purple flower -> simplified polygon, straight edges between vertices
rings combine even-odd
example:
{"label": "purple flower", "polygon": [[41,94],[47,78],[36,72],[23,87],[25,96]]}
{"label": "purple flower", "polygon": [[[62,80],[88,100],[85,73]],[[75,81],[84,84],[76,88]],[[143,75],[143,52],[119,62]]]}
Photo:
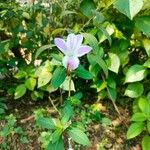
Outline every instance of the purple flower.
{"label": "purple flower", "polygon": [[65,55],[62,62],[64,67],[71,71],[72,70],[76,69],[78,67],[79,63],[79,57],[80,57],[90,52],[92,48],[90,46],[84,45],[82,44],[83,38],[84,37],[80,34],[77,35],[73,34],[69,34],[66,41],[60,38],[55,38],[54,41],[55,44],[61,52]]}

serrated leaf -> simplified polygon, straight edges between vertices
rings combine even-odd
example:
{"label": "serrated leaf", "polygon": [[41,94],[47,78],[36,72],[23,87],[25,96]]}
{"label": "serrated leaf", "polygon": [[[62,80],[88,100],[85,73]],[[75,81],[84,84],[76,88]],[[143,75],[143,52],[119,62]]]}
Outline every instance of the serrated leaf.
{"label": "serrated leaf", "polygon": [[150,136],[144,136],[143,140],[142,141],[142,150],[149,150],[150,148]]}
{"label": "serrated leaf", "polygon": [[90,146],[90,142],[86,134],[81,130],[77,128],[72,127],[70,128],[69,128],[67,132],[70,138],[71,136],[72,140],[78,143],[86,146]]}
{"label": "serrated leaf", "polygon": [[76,75],[84,79],[92,79],[93,77],[91,73],[85,69],[84,68],[82,65],[79,65],[79,66],[74,72]]}
{"label": "serrated leaf", "polygon": [[53,143],[50,141],[47,148],[45,149],[48,150],[65,150],[64,147],[64,143],[61,137],[57,142]]}
{"label": "serrated leaf", "polygon": [[129,127],[127,133],[127,139],[130,139],[135,137],[141,133],[143,131],[144,127],[144,123],[142,122],[138,122],[136,123],[132,123]]}
{"label": "serrated leaf", "polygon": [[125,15],[130,19],[132,20],[135,15],[142,9],[143,4],[143,0],[116,0],[114,4],[114,7],[119,11]]}
{"label": "serrated leaf", "polygon": [[112,72],[118,73],[120,65],[120,60],[117,54],[111,53],[108,54],[110,59],[110,63],[109,70],[114,71]]}
{"label": "serrated leaf", "polygon": [[146,76],[147,74],[147,70],[145,69],[146,68],[141,65],[136,64],[132,66],[131,66],[128,70],[126,74],[125,83],[130,82],[134,82],[143,80]]}
{"label": "serrated leaf", "polygon": [[25,82],[25,84],[26,88],[32,91],[33,91],[36,85],[36,79],[35,79],[31,77],[32,78],[28,78]]}
{"label": "serrated leaf", "polygon": [[38,125],[43,128],[50,129],[55,129],[56,128],[55,124],[52,119],[52,118],[43,117],[39,117],[36,121],[37,125]]}
{"label": "serrated leaf", "polygon": [[133,121],[140,122],[141,122],[145,121],[147,118],[145,114],[140,112],[136,113],[132,116],[131,120]]}
{"label": "serrated leaf", "polygon": [[63,67],[59,67],[54,71],[53,76],[51,82],[53,87],[56,88],[57,88],[64,82],[67,75],[66,73],[66,69]]}
{"label": "serrated leaf", "polygon": [[20,84],[22,85],[18,85],[15,91],[15,99],[17,99],[23,96],[26,92],[26,88],[24,84]]}
{"label": "serrated leaf", "polygon": [[150,16],[142,16],[138,18],[136,18],[135,24],[138,29],[143,32],[145,32],[143,33],[150,37]]}
{"label": "serrated leaf", "polygon": [[144,90],[143,86],[144,85],[138,82],[134,83],[132,83],[128,85],[127,89],[125,90],[125,94],[123,94],[132,98],[136,98],[141,96]]}

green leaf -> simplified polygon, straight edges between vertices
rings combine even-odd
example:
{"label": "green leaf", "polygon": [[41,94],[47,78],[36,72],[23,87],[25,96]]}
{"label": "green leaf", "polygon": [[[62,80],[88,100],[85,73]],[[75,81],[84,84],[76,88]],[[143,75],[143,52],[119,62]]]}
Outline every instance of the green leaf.
{"label": "green leaf", "polygon": [[143,4],[143,0],[116,0],[114,4],[114,7],[119,11],[125,15],[130,19],[132,20],[135,15],[142,9]]}
{"label": "green leaf", "polygon": [[36,72],[35,71],[35,76],[39,77],[38,78],[38,88],[39,88],[47,84],[48,82],[49,84],[49,80],[50,81],[52,77],[51,70],[51,66],[49,61],[46,61],[44,66],[40,66]]}
{"label": "green leaf", "polygon": [[140,31],[145,32],[143,33],[150,37],[150,16],[142,16],[138,18],[136,18],[135,23],[136,26]]}
{"label": "green leaf", "polygon": [[143,84],[142,84],[138,82],[134,83],[132,83],[128,85],[127,89],[125,90],[125,94],[123,94],[129,97],[134,98],[140,97],[143,93],[144,89],[143,87]]}
{"label": "green leaf", "polygon": [[132,116],[131,120],[133,121],[140,122],[141,122],[145,121],[147,118],[145,114],[140,112],[136,113]]}
{"label": "green leaf", "polygon": [[128,70],[126,74],[125,83],[130,82],[134,82],[143,80],[146,76],[147,74],[147,70],[145,69],[146,68],[141,65],[136,64],[132,66],[131,66]]}
{"label": "green leaf", "polygon": [[64,147],[64,143],[61,137],[57,142],[53,143],[50,141],[46,150],[65,150]]}
{"label": "green leaf", "polygon": [[97,39],[95,38],[96,37],[89,33],[83,33],[83,35],[86,40],[91,47],[92,47],[95,52],[99,51],[99,45]]}
{"label": "green leaf", "polygon": [[76,75],[84,79],[92,79],[93,77],[91,73],[89,71],[85,70],[83,66],[81,65],[79,65],[79,66],[74,72]]}
{"label": "green leaf", "polygon": [[150,148],[150,136],[144,136],[143,140],[142,141],[142,150],[149,150]]}
{"label": "green leaf", "polygon": [[60,138],[61,135],[63,131],[61,128],[58,128],[51,134],[52,142],[53,143],[57,142]]}
{"label": "green leaf", "polygon": [[67,76],[65,80],[61,85],[61,88],[65,91],[70,91],[68,90],[72,91],[75,91],[75,88],[73,80],[70,81],[70,78]]}
{"label": "green leaf", "polygon": [[56,88],[57,88],[64,82],[67,75],[66,73],[66,69],[63,67],[59,67],[54,71],[53,76],[51,82],[53,87]]}
{"label": "green leaf", "polygon": [[142,122],[138,122],[136,123],[132,123],[129,127],[127,133],[127,139],[130,139],[135,137],[141,133],[143,131],[144,127],[144,123]]}
{"label": "green leaf", "polygon": [[18,79],[26,78],[27,74],[25,71],[20,70],[18,73],[16,73],[14,77]]}
{"label": "green leaf", "polygon": [[149,68],[150,68],[150,58],[142,65]]}
{"label": "green leaf", "polygon": [[112,42],[112,41],[110,36],[108,32],[105,28],[101,27],[99,27],[99,28],[107,39],[108,39],[110,46]]}
{"label": "green leaf", "polygon": [[48,49],[50,49],[55,45],[47,44],[49,45],[45,45],[43,46],[38,49],[37,50],[35,55],[35,59],[37,59],[38,56],[44,51]]}
{"label": "green leaf", "polygon": [[31,77],[32,78],[28,78],[25,82],[25,84],[26,88],[32,91],[33,91],[36,85],[36,79],[35,79]]}
{"label": "green leaf", "polygon": [[15,99],[17,99],[23,96],[26,92],[26,88],[24,84],[20,84],[22,85],[18,85],[15,91]]}
{"label": "green leaf", "polygon": [[71,105],[67,100],[66,102],[63,109],[61,115],[62,113],[62,119],[61,120],[62,124],[64,124],[68,122],[71,118],[73,114],[73,109]]}
{"label": "green leaf", "polygon": [[143,42],[143,45],[145,49],[148,56],[149,58],[150,56],[150,40],[149,39],[145,39],[141,42]]}
{"label": "green leaf", "polygon": [[86,16],[90,18],[91,16],[92,18],[92,11],[96,9],[95,2],[94,4],[93,0],[83,0],[80,5],[80,9],[82,13]]}
{"label": "green leaf", "polygon": [[109,98],[115,102],[116,101],[117,95],[116,89],[110,87],[106,88],[108,89],[108,94]]}
{"label": "green leaf", "polygon": [[148,98],[141,97],[138,102],[139,107],[143,113],[144,113],[149,115],[150,113],[150,104],[148,100],[146,99]]}
{"label": "green leaf", "polygon": [[117,54],[111,53],[109,53],[110,64],[109,69],[110,70],[116,73],[118,73],[120,65],[120,60]]}
{"label": "green leaf", "polygon": [[147,124],[147,129],[150,135],[150,121],[148,121]]}
{"label": "green leaf", "polygon": [[39,117],[36,121],[37,125],[41,126],[42,128],[51,129],[55,129],[56,128],[55,124],[52,119],[52,118],[43,117]]}
{"label": "green leaf", "polygon": [[77,128],[73,127],[69,128],[67,132],[70,138],[71,136],[72,140],[78,143],[86,146],[90,146],[90,142],[86,134],[81,130]]}

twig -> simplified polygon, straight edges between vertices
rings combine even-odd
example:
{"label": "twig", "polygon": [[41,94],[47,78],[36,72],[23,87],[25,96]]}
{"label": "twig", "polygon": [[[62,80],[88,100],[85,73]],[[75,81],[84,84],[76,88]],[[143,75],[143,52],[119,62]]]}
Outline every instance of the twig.
{"label": "twig", "polygon": [[71,95],[71,73],[69,76],[69,88],[68,95],[68,99]]}
{"label": "twig", "polygon": [[58,113],[61,117],[61,114],[53,102],[53,101],[50,96],[48,97],[53,107]]}

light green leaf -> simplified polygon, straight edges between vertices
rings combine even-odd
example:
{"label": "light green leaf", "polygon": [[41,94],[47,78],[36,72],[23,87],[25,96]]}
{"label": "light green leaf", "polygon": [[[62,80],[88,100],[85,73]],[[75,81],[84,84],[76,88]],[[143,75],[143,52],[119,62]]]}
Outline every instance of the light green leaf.
{"label": "light green leaf", "polygon": [[91,73],[85,69],[84,68],[82,65],[79,65],[79,66],[74,72],[76,75],[84,79],[92,79],[93,77]]}
{"label": "light green leaf", "polygon": [[23,96],[26,92],[26,88],[24,84],[20,84],[22,85],[18,85],[15,91],[15,99],[17,99]]}
{"label": "light green leaf", "polygon": [[56,88],[57,88],[64,82],[67,75],[66,73],[66,69],[63,67],[59,67],[54,71],[53,76],[51,82],[53,87]]}
{"label": "light green leaf", "polygon": [[80,9],[82,13],[86,16],[90,18],[91,16],[92,18],[92,11],[96,9],[95,2],[94,4],[93,0],[83,0],[80,5]]}
{"label": "light green leaf", "polygon": [[[149,58],[150,56],[150,40],[149,39],[145,39],[141,42],[143,42],[143,45],[145,49],[148,56]],[[149,28],[150,30],[150,27]]]}
{"label": "light green leaf", "polygon": [[149,68],[150,68],[150,58],[142,65]]}
{"label": "light green leaf", "polygon": [[126,74],[125,83],[130,82],[134,82],[143,80],[146,76],[147,74],[147,70],[145,69],[146,68],[141,65],[136,64],[132,66],[131,66],[128,70]]}
{"label": "light green leaf", "polygon": [[[70,91],[68,90],[72,91],[75,91],[75,88],[73,80],[70,81],[70,78],[67,76],[65,80],[61,85],[60,87],[65,91]],[[70,86],[70,87],[69,88],[69,86]]]}
{"label": "light green leaf", "polygon": [[53,118],[43,117],[39,117],[36,121],[37,125],[38,125],[43,128],[50,129],[55,129],[56,128],[55,124],[52,119]]}
{"label": "light green leaf", "polygon": [[150,113],[150,104],[148,100],[146,99],[148,98],[141,97],[138,102],[139,107],[143,113],[144,113],[149,115]]}
{"label": "light green leaf", "polygon": [[150,37],[150,16],[142,16],[138,18],[137,18],[135,22],[136,27],[141,31],[145,33],[146,35]]}
{"label": "light green leaf", "polygon": [[109,98],[115,102],[117,97],[117,93],[116,89],[110,87],[106,88],[108,89],[108,94]]}
{"label": "light green leaf", "polygon": [[143,131],[144,127],[144,123],[142,122],[138,122],[136,123],[132,123],[129,127],[127,133],[127,139],[130,139],[135,137],[141,133]]}
{"label": "light green leaf", "polygon": [[149,150],[150,148],[150,136],[144,136],[143,140],[142,141],[142,150]]}
{"label": "light green leaf", "polygon": [[112,72],[118,73],[120,65],[120,60],[117,54],[111,53],[109,53],[110,63],[109,70],[114,71]]}
{"label": "light green leaf", "polygon": [[71,136],[72,140],[78,143],[86,146],[90,146],[90,142],[86,134],[81,130],[77,128],[72,127],[70,128],[69,128],[67,132],[70,138]]}
{"label": "light green leaf", "polygon": [[26,78],[27,77],[27,73],[25,71],[21,70],[19,70],[19,72],[15,74],[15,76],[14,77],[18,79]]}
{"label": "light green leaf", "polygon": [[147,129],[150,135],[150,121],[148,121],[147,124]]}
{"label": "light green leaf", "polygon": [[116,0],[114,4],[114,7],[119,11],[125,15],[130,19],[132,20],[135,15],[142,9],[143,4],[143,0]]}
{"label": "light green leaf", "polygon": [[46,150],[65,150],[64,147],[64,143],[61,137],[57,142],[53,143],[50,141]]}
{"label": "light green leaf", "polygon": [[32,91],[33,91],[36,85],[36,79],[35,79],[31,77],[32,78],[28,78],[25,82],[25,84],[26,88]]}
{"label": "light green leaf", "polygon": [[52,77],[51,70],[51,66],[49,61],[46,61],[44,66],[40,66],[36,72],[35,71],[35,76],[38,77],[38,88],[39,88],[45,85],[50,81]]}
{"label": "light green leaf", "polygon": [[141,122],[145,121],[147,118],[145,114],[140,112],[136,113],[132,116],[131,120],[133,121],[140,122]]}
{"label": "light green leaf", "polygon": [[125,90],[125,94],[123,94],[132,98],[136,98],[141,96],[144,90],[143,86],[144,85],[138,82],[134,83],[132,83],[128,85],[127,89]]}

